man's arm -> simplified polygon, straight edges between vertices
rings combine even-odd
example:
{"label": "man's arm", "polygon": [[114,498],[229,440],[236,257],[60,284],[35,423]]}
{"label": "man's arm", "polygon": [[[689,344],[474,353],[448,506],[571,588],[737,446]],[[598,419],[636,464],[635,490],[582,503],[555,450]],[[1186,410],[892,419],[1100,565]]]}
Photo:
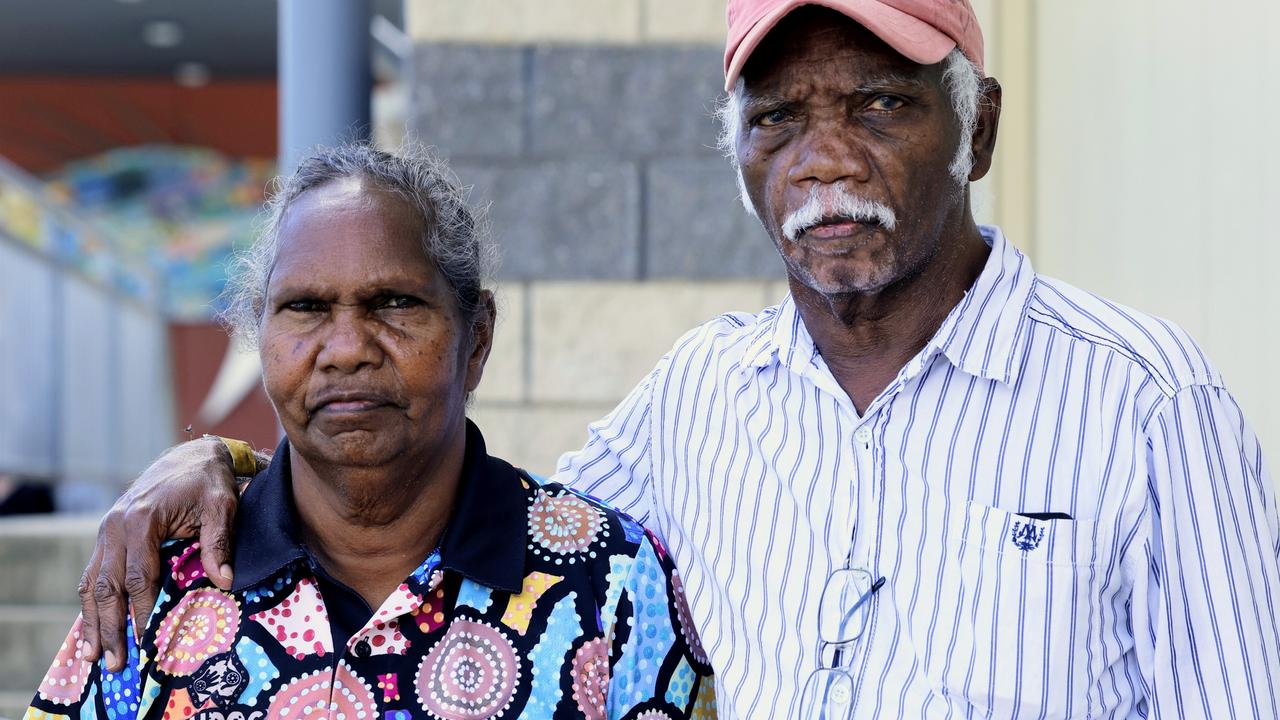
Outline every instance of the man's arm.
{"label": "man's arm", "polygon": [[1132,603],[1134,640],[1153,718],[1217,717],[1230,707],[1242,718],[1280,718],[1280,530],[1273,484],[1264,466],[1258,442],[1233,398],[1222,387],[1192,386],[1169,398],[1147,425],[1149,501],[1145,513],[1146,540],[1131,555],[1130,570],[1136,578]]}
{"label": "man's arm", "polygon": [[647,525],[652,523],[652,477],[650,453],[650,419],[653,384],[668,363],[665,357],[654,370],[616,407],[606,417],[589,425],[587,443],[580,451],[564,454],[559,460],[554,480],[578,492],[591,496]]}
{"label": "man's arm", "polygon": [[[79,584],[83,620],[82,637],[85,644],[85,660],[94,661],[102,654],[107,670],[122,669],[126,655],[125,628],[127,608],[132,607],[134,618],[148,618],[152,612],[162,578],[160,546],[168,538],[199,537],[202,564],[207,576],[224,590],[231,585],[230,553],[232,526],[238,501],[238,487],[229,450],[217,438],[201,438],[168,449],[138,478],[106,514],[101,522],[94,551]],[[259,470],[271,462],[268,455],[256,452]]]}

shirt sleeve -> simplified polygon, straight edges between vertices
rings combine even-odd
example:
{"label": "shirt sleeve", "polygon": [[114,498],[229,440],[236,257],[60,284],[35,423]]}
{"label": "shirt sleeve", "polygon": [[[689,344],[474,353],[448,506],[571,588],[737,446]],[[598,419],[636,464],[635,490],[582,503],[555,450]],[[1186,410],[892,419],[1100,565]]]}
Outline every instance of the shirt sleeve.
{"label": "shirt sleeve", "polygon": [[105,659],[92,664],[83,660],[79,648],[81,637],[82,619],[78,616],[25,714],[23,720],[37,720],[62,717],[99,718],[114,720],[133,720],[139,716],[141,679],[143,669],[131,619],[127,624],[125,632],[128,656],[124,668],[116,674],[105,669]]}
{"label": "shirt sleeve", "polygon": [[648,717],[651,710],[656,717],[685,718],[715,718],[714,679],[687,610],[680,581],[670,558],[661,543],[647,531],[628,573],[611,624],[605,631],[610,643],[610,676],[607,694],[607,715],[609,719]]}
{"label": "shirt sleeve", "polygon": [[1264,466],[1259,443],[1230,394],[1221,387],[1192,386],[1167,399],[1147,425],[1149,501],[1145,513],[1146,540],[1139,555],[1132,604],[1134,641],[1153,718],[1218,717],[1225,708],[1234,708],[1231,718],[1280,718],[1280,628],[1277,623],[1280,598],[1280,535],[1273,484]]}
{"label": "shirt sleeve", "polygon": [[589,495],[645,524],[649,522],[653,513],[652,490],[650,417],[654,384],[666,361],[662,362],[605,417],[589,426],[587,443],[581,450],[561,456],[553,480],[584,494]]}

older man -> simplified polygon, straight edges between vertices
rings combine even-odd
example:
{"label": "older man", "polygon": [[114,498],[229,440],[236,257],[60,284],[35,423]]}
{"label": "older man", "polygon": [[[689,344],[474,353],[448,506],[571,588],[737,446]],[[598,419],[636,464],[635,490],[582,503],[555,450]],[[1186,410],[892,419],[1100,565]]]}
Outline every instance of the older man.
{"label": "older man", "polygon": [[[1179,328],[1038,275],[998,229],[974,224],[967,184],[987,174],[995,145],[1001,90],[983,75],[982,35],[966,0],[729,0],[724,143],[739,173],[744,203],[769,232],[786,264],[791,295],[763,313],[725,315],[686,334],[614,412],[591,427],[588,445],[561,460],[557,478],[627,508],[665,539],[685,580],[690,609],[718,678],[721,712],[730,717],[1120,717],[1280,717],[1279,519],[1259,445],[1215,368]],[[202,524],[215,549],[226,545],[222,509],[231,477],[207,444],[172,455],[123,500],[104,530],[103,553],[87,574],[99,590],[105,640],[116,643],[123,567],[132,567],[134,603],[149,608],[150,545],[117,539],[132,517],[140,539]],[[224,480],[195,500],[188,495],[211,474]],[[205,565],[216,570],[226,553],[214,551]]]}

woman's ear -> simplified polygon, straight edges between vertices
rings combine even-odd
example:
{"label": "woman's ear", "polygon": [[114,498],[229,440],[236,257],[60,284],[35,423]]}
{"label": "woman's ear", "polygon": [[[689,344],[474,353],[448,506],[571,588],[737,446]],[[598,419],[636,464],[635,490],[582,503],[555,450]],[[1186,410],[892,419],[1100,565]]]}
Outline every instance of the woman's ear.
{"label": "woman's ear", "polygon": [[496,304],[492,291],[482,290],[480,294],[480,302],[481,308],[472,322],[471,333],[472,348],[467,364],[466,388],[468,393],[473,392],[478,386],[481,380],[484,368],[492,348],[494,329],[496,318]]}

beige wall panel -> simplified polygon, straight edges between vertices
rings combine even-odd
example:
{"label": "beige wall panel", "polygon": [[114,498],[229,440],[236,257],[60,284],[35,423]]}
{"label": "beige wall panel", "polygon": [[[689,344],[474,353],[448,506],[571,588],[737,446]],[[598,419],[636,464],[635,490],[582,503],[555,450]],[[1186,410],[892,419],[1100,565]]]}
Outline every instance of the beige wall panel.
{"label": "beige wall panel", "polygon": [[567,42],[616,43],[627,44],[640,41],[642,0],[408,0],[405,4],[405,30],[415,41],[506,43]]}
{"label": "beige wall panel", "polygon": [[527,345],[526,340],[526,285],[519,283],[499,285],[495,290],[498,312],[493,348],[485,368],[481,384],[474,395],[478,402],[519,402],[526,398],[525,382]]}
{"label": "beige wall panel", "polygon": [[540,283],[530,287],[532,363],[530,395],[534,401],[616,403],[647,374],[683,333],[721,313],[732,310],[758,312],[765,304],[767,282],[695,282],[599,283]]}
{"label": "beige wall panel", "polygon": [[1280,162],[1280,143],[1274,130],[1280,82],[1273,28],[1280,15],[1275,3],[1263,0],[1229,3],[1201,0],[1113,2],[1109,0],[1080,0],[1070,3],[1036,3],[1036,242],[1038,269],[1114,299],[1178,322],[1199,339],[1220,369],[1260,435],[1273,465],[1280,457],[1280,387],[1270,370],[1277,348],[1280,287],[1272,281],[1280,233],[1270,216],[1280,189],[1274,169]]}
{"label": "beige wall panel", "polygon": [[725,0],[644,0],[642,11],[642,38],[649,42],[668,42],[724,44],[726,34]]}
{"label": "beige wall panel", "polygon": [[468,411],[468,415],[484,433],[488,452],[544,478],[554,472],[557,460],[562,453],[579,449],[585,444],[588,424],[605,416],[613,407],[612,403],[591,404],[576,406],[548,406],[475,403]]}

